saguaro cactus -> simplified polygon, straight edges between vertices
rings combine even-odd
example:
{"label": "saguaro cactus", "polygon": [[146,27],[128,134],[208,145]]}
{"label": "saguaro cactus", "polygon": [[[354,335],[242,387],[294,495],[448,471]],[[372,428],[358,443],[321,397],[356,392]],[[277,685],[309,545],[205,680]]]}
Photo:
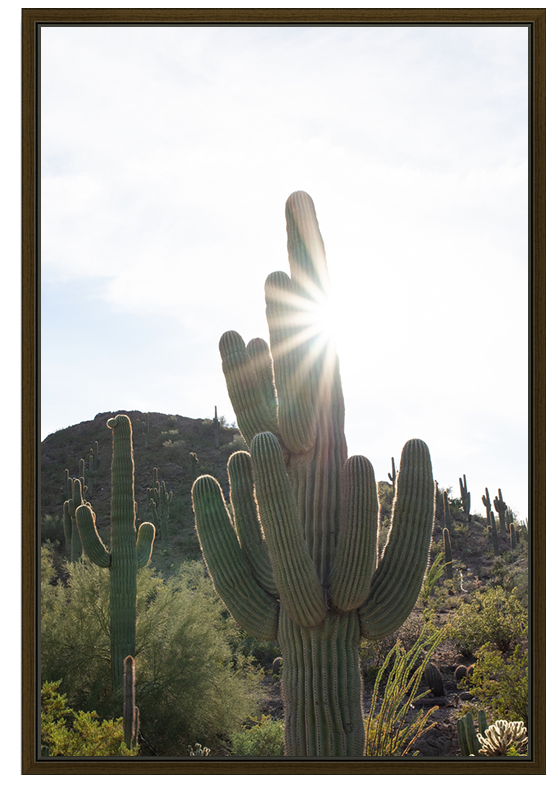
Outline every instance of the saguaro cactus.
{"label": "saguaro cactus", "polygon": [[76,519],[85,553],[96,565],[110,569],[110,622],[112,683],[114,692],[121,690],[123,678],[123,662],[128,655],[135,656],[136,604],[137,570],[148,563],[151,557],[156,528],[149,522],[142,523],[136,533],[136,515],[134,495],[134,469],[131,421],[125,414],[107,420],[107,426],[112,429],[113,439],[112,467],[111,526],[111,547],[108,551],[97,532],[93,510],[89,505],[83,504],[76,509]]}
{"label": "saguaro cactus", "polygon": [[470,512],[471,500],[471,496],[468,490],[467,485],[466,475],[464,474],[462,479],[459,479],[460,492],[462,503],[463,510],[467,518],[467,521],[470,522],[471,518]]}
{"label": "saguaro cactus", "polygon": [[485,488],[485,495],[482,496],[482,502],[486,509],[487,525],[491,525],[491,516],[490,518],[491,510],[491,504],[489,492],[487,488]]}
{"label": "saguaro cactus", "polygon": [[82,484],[80,478],[68,478],[68,484],[71,495],[69,499],[65,501],[63,509],[64,529],[66,544],[70,543],[70,562],[78,561],[82,554],[82,546],[76,520],[76,509],[83,503]]}
{"label": "saguaro cactus", "polygon": [[507,504],[504,502],[502,494],[501,489],[498,489],[498,496],[494,498],[494,508],[499,515],[500,531],[501,536],[508,531],[508,527],[506,524],[506,518]]}
{"label": "saguaro cactus", "polygon": [[348,458],[344,430],[344,406],[336,351],[316,322],[329,285],[323,245],[311,197],[299,191],[289,197],[286,207],[290,277],[280,271],[269,275],[265,285],[271,349],[259,338],[246,345],[239,334],[230,330],[221,337],[220,350],[229,393],[241,433],[252,451],[233,453],[228,464],[233,519],[229,514],[219,484],[212,476],[199,476],[192,490],[197,529],[203,554],[216,589],[238,623],[257,639],[278,639],[283,657],[282,685],[285,711],[285,749],[288,756],[363,756],[365,739],[362,712],[358,646],[361,636],[380,639],[399,628],[415,605],[427,566],[434,519],[434,484],[428,447],[417,438],[404,445],[397,477],[389,538],[382,554],[378,554],[378,499],[373,467],[362,455]]}
{"label": "saguaro cactus", "polygon": [[447,528],[443,528],[443,533],[444,555],[445,560],[445,564],[444,566],[445,570],[446,580],[453,580],[453,564],[451,540],[450,532]]}
{"label": "saguaro cactus", "polygon": [[139,733],[140,721],[139,711],[135,703],[135,659],[130,655],[124,659],[123,666],[123,726],[124,740],[127,747],[131,749],[137,746]]}

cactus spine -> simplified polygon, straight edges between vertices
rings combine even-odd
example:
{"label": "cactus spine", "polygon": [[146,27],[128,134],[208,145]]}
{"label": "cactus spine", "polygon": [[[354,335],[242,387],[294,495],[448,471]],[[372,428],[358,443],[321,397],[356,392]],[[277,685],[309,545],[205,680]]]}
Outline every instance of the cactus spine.
{"label": "cactus spine", "polygon": [[137,531],[134,494],[134,469],[131,421],[126,415],[119,415],[107,421],[107,426],[112,429],[113,445],[112,459],[111,534],[111,545],[108,551],[97,533],[94,514],[90,505],[84,504],[76,508],[76,519],[85,553],[97,566],[110,569],[110,617],[111,663],[113,691],[117,692],[122,688],[124,659],[130,655],[135,656],[136,602],[137,568],[147,565],[150,560],[155,532],[154,526],[147,522],[142,523]]}
{"label": "cactus spine", "polygon": [[500,529],[500,534],[502,535],[509,530],[506,524],[506,518],[507,504],[504,502],[502,494],[501,489],[498,489],[498,497],[494,497],[494,508],[499,515]]}
{"label": "cactus spine", "polygon": [[460,492],[462,503],[463,510],[467,518],[467,522],[471,521],[470,509],[471,505],[471,496],[468,490],[467,485],[466,475],[464,473],[463,479],[459,478]]}
{"label": "cactus spine", "polygon": [[271,351],[262,339],[251,340],[246,347],[239,334],[230,330],[221,337],[220,348],[228,391],[241,432],[252,452],[234,452],[228,464],[233,516],[229,516],[220,486],[212,476],[199,476],[192,492],[198,534],[205,561],[218,593],[240,625],[257,639],[278,639],[283,657],[282,685],[285,709],[285,748],[287,756],[363,756],[365,738],[362,711],[358,645],[361,637],[381,638],[398,629],[414,606],[427,567],[434,517],[434,484],[428,447],[417,438],[404,445],[397,479],[389,539],[380,559],[377,551],[378,497],[372,464],[362,456],[347,458],[343,400],[337,358],[333,345],[315,333],[311,313],[327,294],[328,278],[325,255],[312,200],[302,191],[290,196],[286,208],[290,277],[281,272],[271,274],[265,284]]}
{"label": "cactus spine", "polygon": [[445,527],[443,530],[444,558],[445,558],[445,570],[446,580],[453,580],[453,562],[452,555],[451,538],[449,530]]}

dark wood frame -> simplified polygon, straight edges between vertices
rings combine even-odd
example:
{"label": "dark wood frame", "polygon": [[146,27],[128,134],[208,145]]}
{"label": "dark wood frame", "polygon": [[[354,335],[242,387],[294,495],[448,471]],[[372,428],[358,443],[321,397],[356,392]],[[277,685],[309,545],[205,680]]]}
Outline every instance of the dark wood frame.
{"label": "dark wood frame", "polygon": [[[546,775],[545,730],[545,450],[545,405],[546,375],[545,370],[546,190],[546,9],[75,9],[22,9],[22,498],[22,775],[140,774],[349,774],[509,774]],[[47,23],[62,24],[172,24],[360,24],[524,24],[531,28],[530,209],[531,242],[530,353],[530,527],[532,531],[531,574],[531,640],[532,722],[530,737],[531,757],[523,759],[327,759],[272,760],[200,759],[105,759],[69,758],[41,759],[37,754],[37,663],[38,597],[37,558],[39,406],[38,397],[38,307],[39,303],[38,266],[39,226],[38,209],[38,28]]]}

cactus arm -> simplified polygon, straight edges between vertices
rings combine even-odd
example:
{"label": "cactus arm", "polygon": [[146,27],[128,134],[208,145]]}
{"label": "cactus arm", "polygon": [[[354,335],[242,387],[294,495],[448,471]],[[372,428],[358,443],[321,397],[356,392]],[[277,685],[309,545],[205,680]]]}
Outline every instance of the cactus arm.
{"label": "cactus arm", "polygon": [[248,445],[257,433],[268,430],[278,434],[276,418],[270,412],[264,391],[258,381],[257,371],[240,334],[234,331],[228,331],[221,336],[219,346],[227,388],[237,419],[237,424]]}
{"label": "cactus arm", "polygon": [[83,548],[86,554],[94,564],[100,567],[106,568],[110,567],[111,561],[110,554],[101,540],[97,532],[94,515],[90,506],[84,504],[76,509],[76,520]]}
{"label": "cactus arm", "polygon": [[155,528],[152,523],[145,522],[140,525],[138,532],[136,549],[137,551],[137,559],[138,567],[142,567],[147,566],[151,558],[152,554],[153,545],[156,533]]}
{"label": "cactus arm", "polygon": [[192,487],[192,497],[196,520],[197,533],[205,562],[217,592],[235,619],[250,635],[262,640],[274,640],[277,635],[278,602],[261,588],[252,574],[249,562],[239,543],[228,513],[219,484],[213,477],[206,475],[198,478]]}
{"label": "cactus arm", "polygon": [[434,519],[434,483],[429,451],[425,443],[417,439],[408,441],[403,448],[394,501],[390,533],[381,561],[372,578],[369,596],[359,612],[362,636],[377,639],[387,636],[401,626],[411,611],[419,594],[428,562]]}
{"label": "cactus arm", "polygon": [[343,611],[355,609],[364,603],[368,595],[372,575],[376,568],[377,553],[378,503],[377,490],[373,468],[369,460],[361,456],[355,456],[348,459],[343,469],[342,476],[341,510],[340,531],[331,582],[330,593],[334,607]]}
{"label": "cactus arm", "polygon": [[250,359],[258,383],[261,388],[269,424],[273,424],[273,428],[277,428],[277,402],[273,372],[273,365],[270,351],[267,342],[260,338],[256,338],[249,341],[246,347],[246,352]]}
{"label": "cactus arm", "polygon": [[303,627],[318,625],[325,617],[327,609],[323,591],[305,539],[302,525],[297,514],[296,502],[285,466],[281,446],[276,437],[270,433],[262,433],[253,438],[252,445],[252,458],[254,469],[256,495],[262,526],[265,532],[275,581],[283,606],[291,618]]}
{"label": "cactus arm", "polygon": [[254,492],[253,473],[250,454],[244,451],[238,451],[230,457],[228,464],[231,503],[234,510],[234,524],[242,549],[246,555],[251,567],[252,573],[260,586],[272,596],[277,597],[278,593],[276,588],[266,543],[263,537],[255,501]]}

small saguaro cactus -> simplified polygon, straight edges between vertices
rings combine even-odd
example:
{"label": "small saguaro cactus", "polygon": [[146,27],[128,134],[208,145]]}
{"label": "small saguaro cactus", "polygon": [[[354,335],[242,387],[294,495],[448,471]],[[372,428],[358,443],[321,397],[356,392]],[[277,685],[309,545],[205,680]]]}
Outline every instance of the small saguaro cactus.
{"label": "small saguaro cactus", "polygon": [[499,555],[499,545],[498,534],[496,528],[494,513],[492,510],[490,513],[490,523],[488,527],[488,531],[491,537],[494,555],[497,556]]}
{"label": "small saguaro cactus", "polygon": [[76,520],[76,509],[83,504],[82,483],[79,478],[69,478],[69,485],[71,492],[71,498],[65,501],[63,509],[64,529],[66,544],[70,543],[70,562],[78,561],[82,554],[82,545]]}
{"label": "small saguaro cactus", "polygon": [[445,527],[443,530],[444,558],[445,560],[444,564],[446,580],[453,580],[453,563],[451,541],[450,531]]}
{"label": "small saguaro cactus", "polygon": [[396,476],[396,471],[395,462],[393,457],[391,457],[392,471],[391,473],[388,473],[388,477],[392,484],[392,487],[395,488]]}
{"label": "small saguaro cactus", "polygon": [[94,513],[90,505],[84,504],[76,508],[76,520],[85,553],[96,565],[110,570],[110,626],[112,686],[115,693],[121,690],[123,678],[123,662],[128,655],[135,656],[137,569],[146,566],[151,558],[155,529],[150,522],[143,522],[136,532],[136,511],[134,495],[134,467],[131,423],[128,416],[120,414],[106,422],[112,431],[113,447],[112,455],[111,536],[110,551],[105,546],[97,532]]}
{"label": "small saguaro cactus", "polygon": [[217,415],[217,406],[215,406],[215,412],[214,417],[212,422],[214,433],[215,448],[219,449],[220,445],[220,421]]}
{"label": "small saguaro cactus", "polygon": [[514,523],[512,522],[509,526],[510,547],[512,550],[516,548],[519,542],[519,537]]}
{"label": "small saguaro cactus", "polygon": [[485,488],[485,495],[482,496],[482,502],[486,509],[487,525],[491,525],[491,516],[490,518],[491,510],[491,504],[489,492],[487,488]]}
{"label": "small saguaro cactus", "polygon": [[135,702],[135,691],[136,687],[135,674],[135,659],[130,655],[124,659],[123,666],[123,725],[124,741],[129,750],[137,746],[139,733],[140,721],[139,711]]}
{"label": "small saguaro cactus", "polygon": [[453,528],[452,523],[451,511],[448,496],[448,492],[444,489],[443,496],[443,511],[444,527],[448,529],[451,532]]}
{"label": "small saguaro cactus", "polygon": [[[481,745],[474,724],[473,714],[469,711],[466,715],[457,721],[457,729],[459,745],[463,756],[478,756],[480,753]],[[479,709],[478,716],[478,735],[483,736],[487,727],[487,721],[485,712]]]}
{"label": "small saguaro cactus", "polygon": [[506,518],[507,504],[504,502],[502,494],[501,489],[498,489],[498,496],[494,498],[494,510],[498,513],[499,517],[500,527],[500,534],[502,535],[506,532],[508,532],[508,528],[506,524]]}
{"label": "small saguaro cactus", "polygon": [[199,460],[197,454],[193,452],[189,452],[189,457],[190,471],[192,479],[195,480],[198,475],[199,464]]}
{"label": "small saguaro cactus", "polygon": [[466,475],[464,474],[462,479],[459,479],[460,491],[461,498],[463,510],[467,518],[467,522],[471,521],[470,509],[471,505],[471,496],[468,490],[467,485]]}
{"label": "small saguaro cactus", "polygon": [[170,504],[173,498],[173,492],[167,492],[165,482],[158,479],[158,468],[153,468],[153,487],[148,487],[147,492],[149,505],[152,513],[155,527],[160,532],[162,545],[166,548],[168,545],[168,520],[170,509]]}
{"label": "small saguaro cactus", "polygon": [[327,297],[329,282],[323,244],[311,198],[305,192],[296,192],[286,201],[287,243],[291,275],[276,271],[267,278],[265,290],[271,349],[262,339],[253,339],[246,346],[240,334],[230,330],[221,337],[220,348],[226,382],[239,429],[251,450],[232,453],[228,463],[232,517],[227,509],[221,488],[214,478],[204,474],[195,481],[192,492],[197,530],[205,562],[216,589],[236,621],[254,638],[278,641],[283,658],[282,685],[285,713],[285,749],[287,757],[363,756],[365,745],[358,646],[361,638],[380,639],[397,630],[411,612],[419,593],[428,562],[434,519],[434,483],[428,447],[418,438],[405,443],[397,475],[389,537],[383,553],[378,553],[378,494],[372,465],[363,455],[348,457],[344,429],[344,405],[337,357],[333,343],[316,323]]}

